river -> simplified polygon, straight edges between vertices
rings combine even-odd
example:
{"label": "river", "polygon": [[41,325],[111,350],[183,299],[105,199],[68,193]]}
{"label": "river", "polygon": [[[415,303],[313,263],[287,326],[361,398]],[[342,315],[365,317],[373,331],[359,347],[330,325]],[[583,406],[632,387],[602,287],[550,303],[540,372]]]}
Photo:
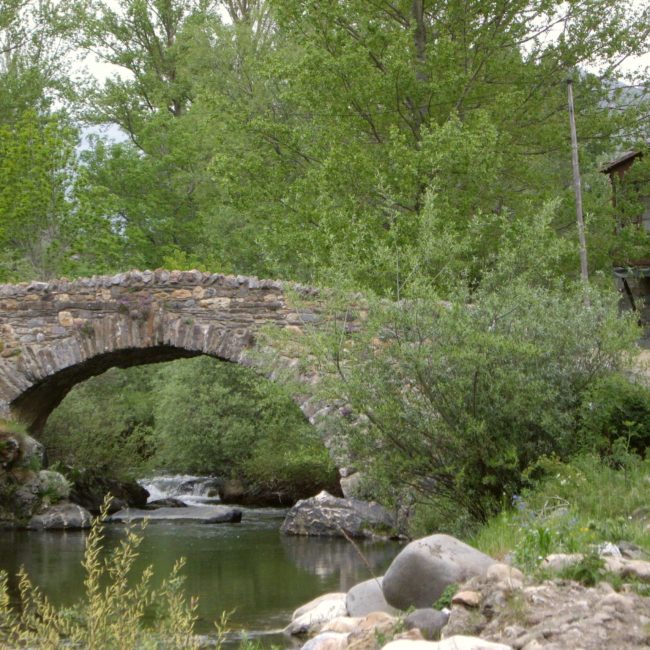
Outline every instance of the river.
{"label": "river", "polygon": [[[278,532],[286,510],[271,508],[242,508],[243,515],[241,524],[204,524],[151,522],[145,530],[137,569],[152,564],[159,579],[168,574],[175,560],[182,555],[187,561],[184,571],[187,593],[199,597],[197,632],[205,634],[213,631],[213,623],[223,611],[230,612],[229,627],[235,640],[245,633],[252,637],[261,637],[265,644],[288,642],[277,634],[289,622],[293,609],[315,597],[330,591],[345,591],[358,582],[371,577],[370,568],[375,575],[381,575],[399,549],[398,545],[388,542],[360,542],[356,547],[342,539],[285,537]],[[83,572],[80,564],[84,548],[85,532],[0,531],[0,568],[14,575],[23,564],[34,581],[55,604],[71,605],[82,597]],[[106,548],[114,548],[123,536],[124,525],[110,523],[106,528]],[[174,494],[189,502],[204,503],[211,500],[203,494],[204,488],[191,487],[191,494]]]}

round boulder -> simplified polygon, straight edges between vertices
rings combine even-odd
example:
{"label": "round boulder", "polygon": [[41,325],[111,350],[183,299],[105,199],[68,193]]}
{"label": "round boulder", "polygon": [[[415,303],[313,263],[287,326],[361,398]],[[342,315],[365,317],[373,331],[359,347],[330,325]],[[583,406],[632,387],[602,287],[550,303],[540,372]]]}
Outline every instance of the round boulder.
{"label": "round boulder", "polygon": [[382,585],[383,577],[379,577],[364,581],[352,587],[347,593],[346,600],[346,604],[349,615],[353,617],[361,617],[373,612],[377,611],[395,615],[398,611],[387,603],[382,590]]}
{"label": "round boulder", "polygon": [[494,559],[449,535],[435,534],[412,542],[405,547],[392,562],[383,579],[382,588],[387,602],[396,608],[405,610],[411,607],[421,608],[432,607],[447,587],[452,584],[459,584],[474,576],[484,576],[489,566],[495,563]]}
{"label": "round boulder", "polygon": [[440,638],[441,630],[446,624],[449,618],[449,613],[429,608],[421,608],[413,611],[406,616],[404,620],[404,625],[407,630],[414,629],[419,629],[425,639],[430,640],[436,640]]}

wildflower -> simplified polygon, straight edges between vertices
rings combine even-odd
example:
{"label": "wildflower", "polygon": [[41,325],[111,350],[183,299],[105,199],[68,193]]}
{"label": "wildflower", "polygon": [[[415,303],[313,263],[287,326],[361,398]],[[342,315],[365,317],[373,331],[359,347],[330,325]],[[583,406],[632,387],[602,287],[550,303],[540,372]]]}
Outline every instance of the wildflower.
{"label": "wildflower", "polygon": [[512,498],[512,505],[519,510],[522,511],[526,510],[527,506],[526,502],[523,499],[520,495],[513,495]]}

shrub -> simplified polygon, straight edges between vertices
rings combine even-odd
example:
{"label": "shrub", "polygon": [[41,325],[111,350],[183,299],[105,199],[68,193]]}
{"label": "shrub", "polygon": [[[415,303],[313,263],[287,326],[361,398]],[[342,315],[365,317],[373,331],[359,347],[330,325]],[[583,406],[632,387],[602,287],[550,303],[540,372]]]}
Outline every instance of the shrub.
{"label": "shrub", "polygon": [[433,500],[453,518],[467,512],[476,521],[484,521],[523,486],[523,470],[541,456],[555,454],[565,459],[574,451],[579,408],[590,385],[621,365],[623,352],[636,333],[627,321],[619,319],[614,304],[594,291],[587,306],[581,289],[568,284],[536,289],[513,279],[506,290],[490,287],[488,281],[471,296],[459,294],[454,301],[443,304],[425,291],[412,293],[409,302],[393,303],[374,302],[362,332],[347,333],[345,321],[332,329],[324,343],[329,346],[333,381],[329,384],[333,395],[347,402],[366,418],[366,427],[352,426],[343,431],[348,445],[364,469],[389,485],[388,493],[398,487],[414,490],[420,499]]}
{"label": "shrub", "polygon": [[63,475],[55,471],[47,470],[41,470],[38,475],[39,485],[38,491],[43,503],[47,505],[52,505],[67,499],[70,494],[71,485]]}
{"label": "shrub", "polygon": [[527,474],[529,486],[513,499],[512,507],[505,509],[480,529],[471,543],[491,556],[502,557],[511,551],[520,567],[527,570],[534,569],[545,554],[558,552],[590,554],[599,543],[625,540],[650,551],[650,531],[646,530],[647,522],[634,514],[641,512],[647,503],[647,477],[650,470],[650,459],[642,460],[636,456],[630,456],[626,471],[614,469],[608,462],[595,455],[584,455],[566,463],[553,458],[541,458]]}
{"label": "shrub", "polygon": [[297,430],[290,430],[281,436],[265,437],[256,444],[250,457],[243,465],[243,476],[250,485],[266,491],[276,491],[285,493],[295,500],[313,495],[323,489],[335,492],[338,488],[338,472],[326,448],[316,432],[310,427],[304,426]]}
{"label": "shrub", "polygon": [[580,413],[579,443],[588,450],[595,450],[604,458],[615,464],[620,461],[617,457],[622,449],[635,452],[644,457],[650,445],[650,389],[641,385],[632,383],[628,378],[618,374],[613,374],[598,381],[585,395]]}

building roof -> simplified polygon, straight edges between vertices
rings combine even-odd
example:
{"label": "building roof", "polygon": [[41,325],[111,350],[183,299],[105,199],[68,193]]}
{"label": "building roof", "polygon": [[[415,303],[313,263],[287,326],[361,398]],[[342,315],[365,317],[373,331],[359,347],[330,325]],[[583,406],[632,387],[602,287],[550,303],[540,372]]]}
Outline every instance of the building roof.
{"label": "building roof", "polygon": [[620,155],[615,159],[603,165],[600,169],[603,173],[608,173],[615,169],[622,164],[627,161],[640,155],[641,155],[641,151],[637,149],[635,150],[630,150],[625,152]]}

